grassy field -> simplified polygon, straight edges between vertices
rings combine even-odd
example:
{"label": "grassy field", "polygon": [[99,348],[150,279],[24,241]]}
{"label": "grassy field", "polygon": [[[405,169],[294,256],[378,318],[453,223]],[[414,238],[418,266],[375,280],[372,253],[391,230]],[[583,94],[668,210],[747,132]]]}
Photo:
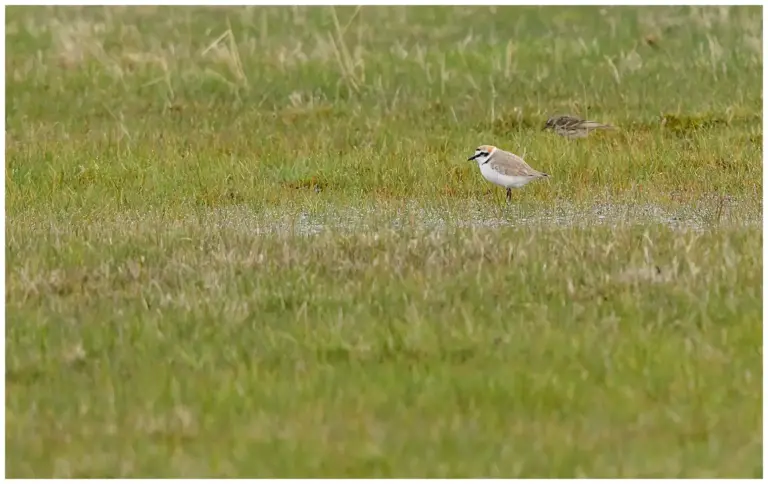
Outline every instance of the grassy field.
{"label": "grassy field", "polygon": [[[409,7],[159,8],[14,7],[6,10],[6,468],[8,477],[757,477],[762,475],[762,14],[761,7]],[[469,157],[479,144],[493,144],[519,154],[552,177],[513,192],[513,204],[504,204],[504,190],[486,183]],[[548,115],[568,113],[614,124],[621,130],[572,141],[541,130]]]}

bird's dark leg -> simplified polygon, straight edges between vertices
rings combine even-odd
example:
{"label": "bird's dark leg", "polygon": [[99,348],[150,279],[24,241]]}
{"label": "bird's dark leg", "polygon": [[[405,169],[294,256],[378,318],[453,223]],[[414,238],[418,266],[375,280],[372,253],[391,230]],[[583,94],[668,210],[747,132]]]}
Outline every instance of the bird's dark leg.
{"label": "bird's dark leg", "polygon": [[511,202],[511,198],[512,194],[511,188],[507,188],[506,191],[506,201],[507,203]]}

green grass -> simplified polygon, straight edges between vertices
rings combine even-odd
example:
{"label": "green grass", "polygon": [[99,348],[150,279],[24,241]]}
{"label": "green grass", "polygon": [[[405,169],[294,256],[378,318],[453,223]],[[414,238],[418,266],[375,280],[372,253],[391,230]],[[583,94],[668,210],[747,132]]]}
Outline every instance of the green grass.
{"label": "green grass", "polygon": [[[9,477],[753,477],[762,476],[762,78],[761,7],[400,7],[326,8],[14,7],[6,10],[6,466]],[[485,142],[509,149],[552,177],[515,192],[511,206],[466,157]],[[621,130],[571,142],[540,130],[548,116],[565,112],[617,125]]]}

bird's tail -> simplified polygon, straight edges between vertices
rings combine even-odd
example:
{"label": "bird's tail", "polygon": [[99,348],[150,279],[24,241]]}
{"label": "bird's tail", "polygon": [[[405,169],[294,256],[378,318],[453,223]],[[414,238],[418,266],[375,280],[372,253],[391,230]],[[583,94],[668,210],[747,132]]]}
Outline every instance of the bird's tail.
{"label": "bird's tail", "polygon": [[613,125],[604,124],[592,121],[584,121],[582,124],[583,127],[589,130],[600,129],[607,129],[611,130],[616,129]]}

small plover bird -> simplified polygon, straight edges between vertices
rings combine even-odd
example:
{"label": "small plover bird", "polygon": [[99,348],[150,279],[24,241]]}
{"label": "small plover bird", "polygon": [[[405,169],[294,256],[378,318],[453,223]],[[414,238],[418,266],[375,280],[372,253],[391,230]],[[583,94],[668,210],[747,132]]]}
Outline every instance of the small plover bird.
{"label": "small plover bird", "polygon": [[583,138],[588,136],[591,131],[602,129],[616,129],[613,126],[583,119],[568,115],[559,115],[548,118],[543,130],[552,130],[557,134],[569,138]]}
{"label": "small plover bird", "polygon": [[531,181],[550,176],[532,168],[519,156],[490,145],[482,145],[475,149],[474,155],[467,160],[476,160],[485,179],[506,189],[506,199],[508,203],[511,199],[511,188],[521,188]]}

